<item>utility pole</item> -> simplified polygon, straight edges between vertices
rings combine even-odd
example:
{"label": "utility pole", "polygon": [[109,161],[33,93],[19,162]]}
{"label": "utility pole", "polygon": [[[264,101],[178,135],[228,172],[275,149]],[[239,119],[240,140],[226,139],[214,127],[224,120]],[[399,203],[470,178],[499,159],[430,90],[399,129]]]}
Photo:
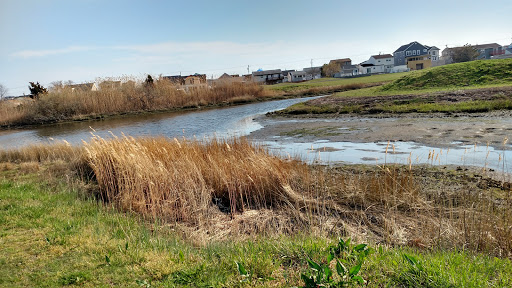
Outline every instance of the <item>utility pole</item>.
{"label": "utility pole", "polygon": [[250,67],[248,64],[247,69],[247,74],[250,74],[249,69],[250,71]]}
{"label": "utility pole", "polygon": [[312,58],[310,64],[311,62],[311,69],[313,66],[313,60]]}

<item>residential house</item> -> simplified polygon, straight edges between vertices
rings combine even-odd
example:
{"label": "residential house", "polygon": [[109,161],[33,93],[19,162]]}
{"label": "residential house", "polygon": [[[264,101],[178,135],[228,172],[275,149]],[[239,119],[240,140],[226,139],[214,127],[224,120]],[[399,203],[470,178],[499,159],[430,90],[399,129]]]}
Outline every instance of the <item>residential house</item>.
{"label": "residential house", "polygon": [[104,81],[99,84],[99,88],[102,90],[115,89],[117,89],[121,87],[121,81]]}
{"label": "residential house", "polygon": [[[479,54],[476,60],[489,59],[495,56],[506,54],[502,46],[496,43],[490,43],[488,44],[471,45],[471,47],[477,50]],[[445,63],[449,64],[453,63],[452,54],[454,49],[462,47],[456,47],[448,48],[448,47],[442,50],[442,57]]]}
{"label": "residential house", "polygon": [[222,83],[244,82],[244,78],[242,76],[241,78],[239,74],[232,74],[232,75],[225,73],[224,73],[217,79],[209,81],[210,82],[209,85],[213,84]]}
{"label": "residential house", "polygon": [[65,86],[72,89],[70,90],[74,92],[79,91],[83,92],[92,91],[99,91],[99,86],[95,83],[83,83],[81,84],[73,84]]}
{"label": "residential house", "polygon": [[181,85],[179,86],[187,85],[191,85],[206,84],[207,82],[206,74],[202,74],[194,73],[196,74],[185,76],[180,75],[168,76],[161,77],[165,80],[170,81],[176,85]]}
{"label": "residential house", "polygon": [[240,78],[240,75],[238,74],[234,74],[230,75],[226,73],[222,74],[218,79],[221,80],[231,80],[235,78]]}
{"label": "residential house", "polygon": [[391,73],[394,63],[393,56],[390,54],[382,54],[377,55],[372,55],[368,60],[361,63],[360,66],[361,67],[360,72],[362,74],[374,74],[387,73]]}
{"label": "residential house", "polygon": [[287,76],[288,80],[288,82],[299,82],[306,81],[306,77],[307,73],[303,71],[292,71],[294,72],[289,72]]}
{"label": "residential house", "polygon": [[304,68],[303,70],[306,74],[306,80],[310,80],[317,79],[321,78],[321,71],[322,67],[307,67],[309,68]]}
{"label": "residential house", "polygon": [[288,76],[290,72],[294,72],[297,70],[282,70],[283,79],[283,83],[288,82],[290,81],[288,80],[289,78]]}
{"label": "residential house", "polygon": [[242,74],[242,78],[244,82],[247,82],[252,81],[252,74],[244,74],[243,76]]}
{"label": "residential house", "polygon": [[183,85],[191,86],[195,85],[199,85],[201,84],[201,80],[200,78],[196,76],[190,75],[185,78],[185,84]]}
{"label": "residential house", "polygon": [[402,46],[396,50],[393,54],[394,62],[394,66],[401,69],[402,68],[412,70],[419,70],[429,68],[433,66],[433,61],[435,62],[439,61],[439,53],[440,49],[434,46],[427,46],[415,41],[408,44]]}
{"label": "residential house", "polygon": [[175,75],[171,76],[163,76],[162,79],[169,81],[174,84],[177,85],[184,85],[185,83],[184,84],[185,77],[184,77],[180,75]]}
{"label": "residential house", "polygon": [[505,59],[512,58],[512,44],[508,45],[506,45],[502,47],[502,49],[500,50],[503,52],[497,55],[494,55],[490,58],[493,59]]}
{"label": "residential house", "polygon": [[281,69],[276,69],[272,70],[266,70],[256,71],[252,73],[252,80],[255,82],[260,83],[264,83],[270,85],[279,83],[283,82],[284,77],[282,73]]}

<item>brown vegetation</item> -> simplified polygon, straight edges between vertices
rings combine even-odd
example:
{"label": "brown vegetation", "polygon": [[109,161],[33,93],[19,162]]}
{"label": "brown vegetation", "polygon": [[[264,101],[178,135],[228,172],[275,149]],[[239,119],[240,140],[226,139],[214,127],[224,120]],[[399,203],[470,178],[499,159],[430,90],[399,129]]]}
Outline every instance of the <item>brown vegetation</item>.
{"label": "brown vegetation", "polygon": [[243,96],[244,102],[255,101],[271,96],[272,92],[265,90],[260,86],[254,83],[219,83],[211,87],[206,85],[194,87],[189,87],[186,91],[166,80],[159,80],[150,85],[136,85],[133,81],[123,85],[104,85],[100,91],[86,91],[65,87],[58,89],[51,89],[49,93],[41,94],[38,100],[25,101],[19,105],[15,105],[6,101],[0,103],[0,126],[7,127],[12,126],[49,123],[70,120],[76,120],[100,117],[107,115],[111,115],[144,111],[170,110],[228,103],[233,99],[239,99]]}
{"label": "brown vegetation", "polygon": [[308,166],[292,159],[285,160],[272,155],[265,149],[241,139],[198,141],[158,138],[137,139],[126,137],[107,140],[98,137],[80,148],[62,144],[51,146],[36,146],[18,150],[0,152],[0,162],[28,162],[24,170],[37,171],[39,166],[32,162],[52,161],[72,163],[71,167],[91,183],[96,183],[95,193],[102,199],[125,211],[131,211],[172,224],[198,239],[221,238],[258,233],[292,233],[298,231],[310,231],[321,234],[341,234],[394,245],[409,245],[421,248],[443,247],[483,251],[502,257],[510,257],[512,252],[512,234],[511,185],[507,182],[493,180],[478,174],[472,175],[463,171],[444,171],[427,167],[405,167],[393,165],[378,166],[373,168],[355,166],[335,167],[320,167]]}

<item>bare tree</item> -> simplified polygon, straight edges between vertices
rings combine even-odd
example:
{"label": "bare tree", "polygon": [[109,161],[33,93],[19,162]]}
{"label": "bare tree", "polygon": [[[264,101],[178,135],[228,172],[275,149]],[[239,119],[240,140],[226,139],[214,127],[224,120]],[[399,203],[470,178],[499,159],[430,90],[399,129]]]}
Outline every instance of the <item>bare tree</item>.
{"label": "bare tree", "polygon": [[54,81],[49,84],[48,90],[52,92],[57,92],[61,91],[64,86],[62,82],[63,81]]}
{"label": "bare tree", "polygon": [[4,85],[0,84],[0,100],[7,96],[8,90]]}
{"label": "bare tree", "polygon": [[322,74],[327,77],[333,77],[335,74],[340,72],[341,70],[340,64],[334,62],[332,63],[323,65],[321,71],[322,69]]}

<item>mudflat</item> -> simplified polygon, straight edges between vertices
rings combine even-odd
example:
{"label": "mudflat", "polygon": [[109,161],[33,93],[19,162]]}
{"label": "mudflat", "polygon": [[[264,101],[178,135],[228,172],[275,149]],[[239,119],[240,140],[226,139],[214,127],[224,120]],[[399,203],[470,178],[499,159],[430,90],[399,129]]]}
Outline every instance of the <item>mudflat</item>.
{"label": "mudflat", "polygon": [[345,141],[358,143],[367,142],[397,141],[414,142],[433,147],[445,148],[458,146],[464,144],[488,145],[501,149],[511,149],[509,143],[503,144],[508,139],[512,139],[512,111],[503,110],[481,113],[456,113],[452,114],[436,113],[429,114],[421,113],[359,115],[354,114],[324,115],[276,116],[260,116],[257,120],[262,124],[263,128],[252,133],[249,137],[255,140],[273,140],[276,136],[289,137],[294,137],[295,141],[303,139],[304,143],[314,140]]}

